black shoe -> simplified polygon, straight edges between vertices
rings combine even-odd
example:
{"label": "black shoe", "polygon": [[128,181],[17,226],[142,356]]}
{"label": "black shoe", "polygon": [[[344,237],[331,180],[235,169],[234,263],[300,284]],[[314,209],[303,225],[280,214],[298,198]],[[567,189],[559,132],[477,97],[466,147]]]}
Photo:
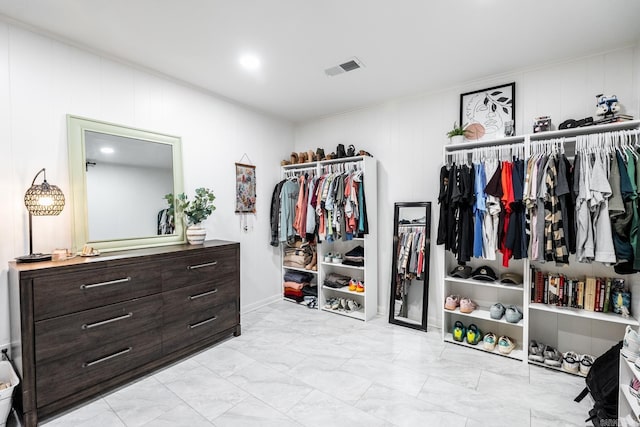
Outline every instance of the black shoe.
{"label": "black shoe", "polygon": [[343,144],[338,144],[337,147],[336,151],[337,155],[337,158],[343,158],[347,157],[346,155],[345,148]]}

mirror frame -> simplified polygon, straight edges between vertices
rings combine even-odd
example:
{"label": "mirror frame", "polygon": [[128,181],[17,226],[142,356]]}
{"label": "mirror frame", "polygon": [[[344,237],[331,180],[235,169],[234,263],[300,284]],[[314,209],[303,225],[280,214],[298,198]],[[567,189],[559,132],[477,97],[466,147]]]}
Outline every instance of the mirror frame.
{"label": "mirror frame", "polygon": [[[389,299],[389,323],[424,331],[427,332],[430,275],[431,235],[431,202],[396,202],[394,205],[394,226],[391,279],[391,283]],[[399,216],[401,208],[423,208],[425,211],[425,231],[426,235],[423,262],[423,270],[425,273],[423,279],[422,309],[421,324],[413,323],[400,320],[394,317],[395,307],[395,293],[397,276],[395,273],[397,270],[397,257],[399,240],[398,236],[399,230]]]}
{"label": "mirror frame", "polygon": [[169,145],[172,147],[173,176],[173,194],[184,193],[182,169],[181,138],[179,137],[115,124],[67,114],[68,150],[71,194],[70,199],[73,214],[72,218],[73,246],[80,252],[84,246],[88,245],[103,252],[177,244],[182,244],[186,242],[183,226],[183,221],[176,220],[175,233],[171,235],[166,235],[90,241],[88,237],[88,220],[86,200],[85,137],[85,131],[89,131]]}

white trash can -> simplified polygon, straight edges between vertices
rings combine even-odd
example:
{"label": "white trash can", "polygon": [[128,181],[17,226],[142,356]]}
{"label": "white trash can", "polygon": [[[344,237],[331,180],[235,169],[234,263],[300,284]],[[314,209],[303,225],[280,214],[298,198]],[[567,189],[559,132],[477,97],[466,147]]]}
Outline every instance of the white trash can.
{"label": "white trash can", "polygon": [[0,361],[0,382],[5,383],[10,383],[11,385],[7,388],[0,390],[0,427],[5,427],[11,409],[12,401],[12,396],[14,389],[19,383],[19,379],[12,367],[9,361]]}

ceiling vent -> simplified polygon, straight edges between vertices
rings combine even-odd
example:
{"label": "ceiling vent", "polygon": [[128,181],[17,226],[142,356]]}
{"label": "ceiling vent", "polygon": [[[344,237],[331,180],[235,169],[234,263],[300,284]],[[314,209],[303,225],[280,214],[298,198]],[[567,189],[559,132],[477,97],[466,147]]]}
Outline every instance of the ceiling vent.
{"label": "ceiling vent", "polygon": [[337,66],[331,67],[325,70],[325,74],[328,76],[335,76],[341,74],[358,69],[363,67],[364,65],[358,58],[354,57],[349,60]]}

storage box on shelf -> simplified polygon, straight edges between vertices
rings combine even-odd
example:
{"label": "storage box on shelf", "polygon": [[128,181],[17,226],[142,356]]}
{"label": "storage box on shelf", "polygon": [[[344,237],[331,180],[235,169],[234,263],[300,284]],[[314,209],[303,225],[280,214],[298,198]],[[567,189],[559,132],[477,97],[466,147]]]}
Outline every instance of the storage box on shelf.
{"label": "storage box on shelf", "polygon": [[[377,199],[377,164],[374,158],[366,156],[348,158],[329,160],[282,167],[282,176],[285,177],[287,171],[304,170],[312,171],[318,176],[334,169],[348,168],[356,166],[363,171],[364,193],[366,204],[366,215],[369,233],[356,237],[351,240],[321,241],[316,245],[317,255],[317,272],[314,272],[318,292],[317,307],[322,310],[362,320],[369,320],[377,314]],[[349,277],[364,284],[364,292],[350,291],[347,285],[338,289],[323,285],[327,275],[332,271]],[[340,254],[341,257],[358,246],[363,247],[364,257],[364,266],[344,265],[341,259],[330,255]],[[329,303],[337,300],[340,305],[333,309]],[[358,305],[348,304],[348,300],[354,301]],[[283,266],[283,275],[289,267]],[[347,304],[346,309],[342,304]]]}
{"label": "storage box on shelf", "polygon": [[470,313],[462,313],[459,308],[452,310],[444,308],[444,300],[442,304],[443,318],[443,337],[444,341],[467,346],[479,350],[485,351],[482,341],[475,345],[468,344],[465,339],[462,343],[453,339],[452,330],[456,321],[462,322],[465,328],[474,323],[485,334],[492,331],[498,340],[503,335],[515,340],[516,347],[509,354],[501,354],[497,348],[488,352],[523,361],[526,359],[527,335],[527,320],[526,315],[516,323],[507,322],[505,315],[499,319],[490,318],[490,307],[497,302],[506,307],[514,304],[525,314],[524,284],[504,284],[499,281],[502,274],[508,271],[522,276],[523,266],[523,260],[512,260],[508,269],[501,267],[501,259],[494,261],[475,259],[468,263],[473,272],[482,266],[489,266],[496,274],[498,280],[492,281],[476,280],[470,277],[466,278],[453,277],[449,274],[456,268],[457,262],[452,254],[446,253],[446,269],[443,281],[444,291],[442,296],[456,295],[461,298],[468,297],[478,306]]}

